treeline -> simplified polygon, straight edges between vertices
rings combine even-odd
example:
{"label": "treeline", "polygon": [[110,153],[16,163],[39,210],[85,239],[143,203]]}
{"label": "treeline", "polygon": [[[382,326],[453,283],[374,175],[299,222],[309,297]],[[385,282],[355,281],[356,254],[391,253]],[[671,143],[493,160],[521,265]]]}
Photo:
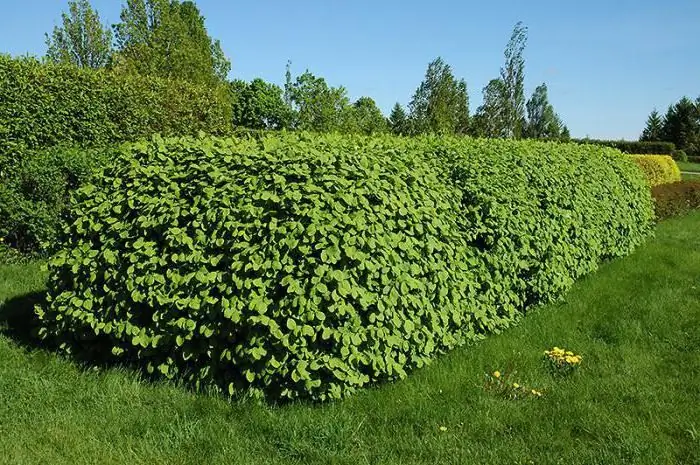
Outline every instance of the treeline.
{"label": "treeline", "polygon": [[692,157],[700,157],[700,96],[694,101],[687,97],[683,97],[677,102],[669,106],[665,115],[661,115],[656,109],[652,111],[647,120],[645,128],[640,137],[640,141],[663,141],[672,143],[685,154]]}
{"label": "treeline", "polygon": [[167,0],[126,0],[120,15],[120,22],[112,26],[104,25],[88,0],[70,1],[59,25],[47,37],[47,61],[95,69],[107,68],[112,71],[188,81],[199,85],[225,87],[230,93],[233,127],[274,130],[279,129],[368,134],[390,132],[402,135],[414,135],[427,133],[467,135],[494,138],[568,139],[570,133],[549,102],[546,83],[537,87],[529,100],[525,97],[523,52],[527,41],[527,28],[518,23],[505,50],[505,61],[498,78],[493,79],[483,90],[484,103],[470,116],[466,80],[455,77],[451,67],[439,57],[429,64],[424,79],[417,88],[406,108],[397,103],[387,119],[372,98],[364,96],[352,102],[344,86],[334,87],[309,71],[294,77],[288,62],[284,87],[260,79],[227,81],[231,65],[219,42],[209,35],[198,7],[191,1]]}

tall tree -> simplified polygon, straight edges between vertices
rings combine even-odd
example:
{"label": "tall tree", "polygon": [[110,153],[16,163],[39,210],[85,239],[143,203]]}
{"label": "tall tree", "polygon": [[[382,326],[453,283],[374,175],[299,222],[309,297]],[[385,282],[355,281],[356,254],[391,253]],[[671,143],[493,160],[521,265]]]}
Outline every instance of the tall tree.
{"label": "tall tree", "polygon": [[285,103],[291,111],[293,106],[292,95],[291,97],[293,85],[291,66],[292,62],[288,59],[286,66],[285,75],[284,98]]}
{"label": "tall tree", "polygon": [[571,139],[570,132],[567,126],[565,124],[562,128],[560,136],[560,140],[564,141],[568,141]]}
{"label": "tall tree", "polygon": [[348,133],[356,133],[368,135],[387,132],[388,128],[387,121],[373,99],[369,97],[361,97],[345,110],[342,131]]}
{"label": "tall tree", "polygon": [[329,132],[342,130],[343,121],[349,104],[346,88],[342,87],[330,87],[323,78],[315,76],[307,70],[306,72],[296,78],[290,89],[290,98],[293,104],[295,112],[295,120],[294,125],[296,129],[320,132]]}
{"label": "tall tree", "polygon": [[392,109],[388,121],[389,127],[392,133],[396,135],[408,135],[410,132],[408,116],[405,111],[403,107],[397,102]]}
{"label": "tall tree", "polygon": [[192,1],[164,0],[127,0],[120,15],[121,22],[114,26],[119,54],[118,66],[138,73],[183,79],[195,82],[206,83],[219,82],[225,78],[230,69],[230,63],[224,54],[219,41],[215,41],[210,38],[199,10]]}
{"label": "tall tree", "polygon": [[655,108],[650,114],[647,120],[645,129],[643,131],[640,137],[640,141],[660,141],[663,136],[664,123],[664,119]]}
{"label": "tall tree", "polygon": [[109,27],[102,25],[98,14],[91,6],[88,0],[77,0],[68,2],[68,13],[62,13],[62,25],[55,27],[51,35],[46,34],[46,44],[48,48],[46,55],[47,60],[57,63],[72,64],[80,67],[97,69],[107,66],[112,54],[112,34]]}
{"label": "tall tree", "polygon": [[500,73],[500,78],[503,84],[502,88],[503,94],[501,98],[506,127],[506,137],[520,139],[523,134],[523,123],[525,119],[524,65],[525,65],[523,54],[527,41],[527,28],[519,21],[515,26],[504,53],[505,63]]}
{"label": "tall tree", "polygon": [[665,117],[665,121],[662,133],[663,140],[672,142],[680,149],[691,155],[700,155],[700,98],[694,102],[689,97],[684,97],[673,105],[670,106]]}
{"label": "tall tree", "polygon": [[483,90],[483,103],[477,110],[472,122],[472,127],[470,132],[476,137],[497,138],[506,138],[509,134],[506,110],[503,104],[505,92],[505,85],[501,79],[492,79]]}
{"label": "tall tree", "polygon": [[291,120],[291,114],[282,97],[282,89],[276,85],[258,78],[248,83],[237,79],[229,84],[232,97],[233,115],[233,125],[256,129],[280,130],[289,127]]}
{"label": "tall tree", "polygon": [[543,83],[536,88],[526,105],[528,118],[524,130],[524,136],[529,138],[544,139],[557,139],[561,137],[563,126],[561,119],[555,112],[553,107],[548,100],[548,92],[546,84]]}
{"label": "tall tree", "polygon": [[409,105],[411,125],[413,131],[417,133],[462,134],[467,132],[469,121],[469,115],[467,86],[465,81],[456,79],[450,66],[439,57],[428,65],[425,77],[415,92]]}

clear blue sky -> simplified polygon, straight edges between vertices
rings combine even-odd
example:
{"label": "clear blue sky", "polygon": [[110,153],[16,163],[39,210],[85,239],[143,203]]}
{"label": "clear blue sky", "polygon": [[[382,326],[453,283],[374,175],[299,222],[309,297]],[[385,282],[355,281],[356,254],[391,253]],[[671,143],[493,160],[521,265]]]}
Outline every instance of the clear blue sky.
{"label": "clear blue sky", "polygon": [[[700,95],[700,0],[589,0],[585,1],[553,0],[450,1],[382,0],[306,0],[288,1],[254,0],[244,1],[198,0],[211,35],[220,40],[233,65],[231,76],[248,80],[257,77],[282,84],[287,60],[291,60],[294,75],[308,69],[334,85],[344,85],[353,99],[365,95],[372,97],[386,113],[396,101],[406,104],[422,78],[429,61],[441,55],[468,84],[472,113],[481,102],[481,89],[492,78],[497,76],[503,60],[503,49],[517,20],[529,27],[529,40],[526,52],[526,90],[528,94],[541,82],[548,83],[550,100],[576,137],[637,139],[649,112],[655,107],[661,111],[685,94],[694,98]],[[68,0],[0,0],[0,53],[41,55],[45,52],[44,35],[57,24]],[[91,1],[105,22],[118,22],[121,0],[95,0]]]}

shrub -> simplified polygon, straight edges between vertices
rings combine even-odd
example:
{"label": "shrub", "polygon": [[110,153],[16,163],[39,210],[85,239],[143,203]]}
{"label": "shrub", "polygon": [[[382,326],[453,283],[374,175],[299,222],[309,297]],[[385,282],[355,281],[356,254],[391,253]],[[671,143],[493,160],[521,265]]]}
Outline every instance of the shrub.
{"label": "shrub", "polygon": [[60,231],[61,220],[67,210],[70,193],[87,181],[98,166],[102,164],[108,151],[81,150],[67,147],[55,147],[47,150],[37,152],[17,163],[12,170],[13,174],[0,179],[0,235],[5,245],[25,254],[43,253],[49,250]]}
{"label": "shrub", "polygon": [[700,163],[700,157],[688,156],[687,158],[687,162],[694,163]]}
{"label": "shrub", "polygon": [[670,156],[664,155],[630,155],[634,162],[641,168],[645,175],[650,186],[654,186],[667,183],[677,182],[681,180],[681,173],[679,168],[675,162]]}
{"label": "shrub", "polygon": [[231,111],[226,88],[210,88],[173,80],[83,69],[66,65],[44,64],[32,58],[12,58],[0,54],[0,173],[11,162],[15,162],[36,150],[58,145],[101,146],[111,143],[149,137],[154,133],[180,135],[185,134],[195,135],[199,131],[222,133],[230,129]]}
{"label": "shrub", "polygon": [[675,144],[671,142],[652,141],[622,141],[606,140],[584,139],[572,139],[572,142],[580,144],[589,144],[613,148],[617,149],[625,153],[632,154],[652,154],[673,155],[676,150]]}
{"label": "shrub", "polygon": [[336,399],[370,383],[400,378],[448,349],[511,325],[531,305],[558,298],[578,277],[596,268],[599,261],[628,253],[650,233],[653,216],[650,192],[633,163],[613,150],[555,143],[445,139],[373,138],[283,134],[253,139],[158,139],[125,146],[116,162],[76,193],[59,252],[51,259],[48,303],[37,308],[43,338],[56,338],[66,350],[141,363],[151,372],[233,392],[243,388],[272,399]]}
{"label": "shrub", "polygon": [[683,162],[687,162],[689,157],[688,156],[685,151],[681,150],[674,150],[672,154],[671,155],[674,160]]}
{"label": "shrub", "polygon": [[700,181],[681,181],[674,183],[659,185],[652,188],[652,193],[655,203],[656,216],[660,220],[684,214],[694,209],[700,209]]}

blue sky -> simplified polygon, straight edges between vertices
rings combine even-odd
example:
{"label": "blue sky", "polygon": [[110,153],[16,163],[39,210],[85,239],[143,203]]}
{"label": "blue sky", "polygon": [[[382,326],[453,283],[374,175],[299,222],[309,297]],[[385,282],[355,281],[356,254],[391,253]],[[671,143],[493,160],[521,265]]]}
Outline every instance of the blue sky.
{"label": "blue sky", "polygon": [[[662,111],[685,94],[694,98],[700,95],[700,0],[589,0],[585,1],[549,0],[468,1],[362,0],[342,1],[304,0],[291,1],[253,0],[245,1],[201,0],[196,1],[206,19],[210,34],[220,40],[233,65],[231,76],[248,80],[257,77],[282,84],[287,60],[291,60],[295,75],[308,69],[334,85],[344,85],[352,99],[365,95],[374,98],[385,113],[397,102],[406,104],[423,77],[428,62],[441,55],[468,84],[472,113],[481,102],[481,89],[492,78],[497,76],[503,60],[503,49],[517,20],[529,27],[529,39],[526,51],[526,90],[528,94],[541,82],[547,82],[551,101],[575,137],[637,139],[649,112],[655,107]],[[44,35],[57,24],[68,0],[0,0],[0,53],[41,55],[45,52]],[[121,0],[92,0],[105,22],[118,22]]]}

